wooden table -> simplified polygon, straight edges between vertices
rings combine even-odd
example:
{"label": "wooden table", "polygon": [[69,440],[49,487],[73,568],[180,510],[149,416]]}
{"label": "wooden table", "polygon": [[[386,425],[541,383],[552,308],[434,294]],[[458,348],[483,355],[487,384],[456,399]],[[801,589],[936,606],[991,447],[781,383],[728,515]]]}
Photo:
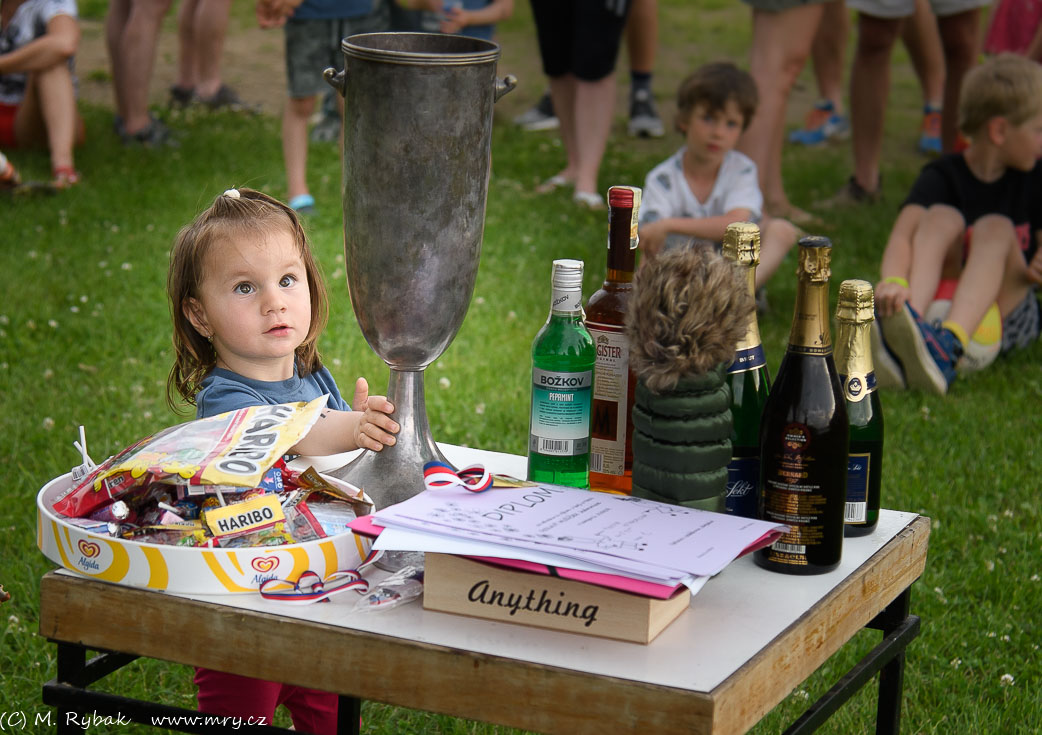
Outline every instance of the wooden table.
{"label": "wooden table", "polygon": [[[831,574],[796,578],[761,570],[746,557],[731,564],[693,597],[691,607],[648,646],[423,611],[418,603],[376,613],[352,612],[353,601],[344,594],[318,606],[288,607],[250,595],[196,596],[173,595],[92,581],[64,571],[47,574],[41,582],[40,630],[59,645],[58,678],[44,686],[44,702],[65,710],[146,717],[150,712],[173,713],[179,710],[86,690],[86,685],[139,655],[322,689],[343,695],[548,733],[636,732],[721,734],[746,732],[865,626],[883,630],[883,640],[790,728],[790,734],[811,732],[877,672],[881,672],[876,732],[898,732],[905,648],[918,633],[920,619],[909,614],[910,587],[924,570],[930,525],[926,517],[884,510],[875,534],[845,541],[842,564]],[[523,458],[444,445],[448,458],[460,466],[480,461],[495,471],[524,476]],[[344,699],[344,730],[357,729],[357,699]],[[114,652],[85,665],[85,649]],[[259,646],[261,639],[279,641],[275,646]]]}

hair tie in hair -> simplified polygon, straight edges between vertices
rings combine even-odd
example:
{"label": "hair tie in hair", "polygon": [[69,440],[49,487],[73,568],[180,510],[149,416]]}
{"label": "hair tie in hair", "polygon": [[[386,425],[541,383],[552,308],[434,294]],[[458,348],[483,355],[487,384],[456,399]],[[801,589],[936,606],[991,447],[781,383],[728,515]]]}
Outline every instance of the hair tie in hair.
{"label": "hair tie in hair", "polygon": [[222,195],[228,197],[235,199],[240,198],[240,193],[237,188],[233,188],[226,190]]}

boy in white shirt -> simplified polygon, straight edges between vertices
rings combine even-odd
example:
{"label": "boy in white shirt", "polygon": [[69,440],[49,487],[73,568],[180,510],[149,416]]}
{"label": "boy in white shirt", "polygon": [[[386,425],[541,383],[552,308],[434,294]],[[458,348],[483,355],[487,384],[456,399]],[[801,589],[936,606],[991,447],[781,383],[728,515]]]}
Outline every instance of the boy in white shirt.
{"label": "boy in white shirt", "polygon": [[716,62],[702,66],[684,80],[678,88],[675,127],[685,137],[685,145],[649,173],[644,186],[640,216],[640,246],[650,258],[665,248],[696,240],[721,243],[728,224],[739,221],[757,221],[761,227],[761,254],[756,279],[758,289],[765,284],[799,236],[799,230],[787,221],[762,215],[763,197],[759,187],[756,164],[748,157],[734,149],[741,134],[748,125],[756,109],[758,94],[752,77],[729,62]]}

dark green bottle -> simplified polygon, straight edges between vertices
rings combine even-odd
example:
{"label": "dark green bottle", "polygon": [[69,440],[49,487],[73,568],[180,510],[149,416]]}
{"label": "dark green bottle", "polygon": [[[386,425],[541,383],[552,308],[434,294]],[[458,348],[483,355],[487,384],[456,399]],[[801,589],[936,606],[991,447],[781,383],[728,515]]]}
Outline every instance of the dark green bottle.
{"label": "dark green bottle", "polygon": [[[738,343],[734,360],[728,369],[726,378],[731,390],[731,411],[733,420],[731,436],[732,458],[728,466],[727,494],[725,503],[727,512],[749,518],[757,518],[760,463],[759,437],[761,417],[770,387],[770,380],[756,315],[754,310],[750,316],[745,337]],[[754,297],[756,268],[759,262],[760,230],[756,224],[749,222],[737,222],[729,225],[726,230],[722,250],[724,257],[734,262],[742,271],[747,283],[750,295]]]}
{"label": "dark green bottle", "polygon": [[553,264],[551,310],[547,321],[537,334],[532,347],[533,362],[528,464],[528,479],[537,482],[589,488],[590,429],[593,377],[596,349],[592,338],[585,326],[582,305],[582,284],[583,262],[576,260],[555,260]]}
{"label": "dark green bottle", "polygon": [[787,524],[791,529],[772,545],[754,553],[755,563],[770,570],[793,574],[820,574],[836,569],[842,557],[849,431],[846,408],[834,359],[829,324],[830,241],[823,237],[804,237],[799,242],[797,294],[789,343],[769,395],[761,421],[761,480],[760,519]]}
{"label": "dark green bottle", "polygon": [[836,316],[837,334],[835,357],[846,405],[850,430],[844,528],[845,536],[858,536],[870,534],[877,525],[880,506],[880,487],[884,432],[883,418],[872,358],[870,330],[874,315],[874,294],[871,284],[862,280],[845,280],[840,287]]}

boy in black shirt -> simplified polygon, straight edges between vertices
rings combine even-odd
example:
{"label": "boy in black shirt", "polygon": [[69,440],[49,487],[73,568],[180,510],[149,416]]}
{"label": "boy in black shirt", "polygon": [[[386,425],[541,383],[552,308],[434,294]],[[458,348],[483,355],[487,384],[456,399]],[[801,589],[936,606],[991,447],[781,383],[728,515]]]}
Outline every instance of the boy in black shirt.
{"label": "boy in black shirt", "polygon": [[[881,264],[882,279],[875,289],[879,329],[873,333],[873,353],[881,384],[898,384],[945,394],[956,375],[956,365],[987,311],[995,303],[1003,321],[1003,351],[1038,338],[1042,318],[1034,290],[1042,281],[1042,252],[1038,247],[1042,226],[1042,66],[1021,57],[1004,54],[972,70],[965,79],[960,99],[959,129],[971,141],[966,151],[941,158],[924,166],[893,227]],[[930,304],[942,279],[958,279],[948,317],[939,325],[927,324],[920,316]]]}

